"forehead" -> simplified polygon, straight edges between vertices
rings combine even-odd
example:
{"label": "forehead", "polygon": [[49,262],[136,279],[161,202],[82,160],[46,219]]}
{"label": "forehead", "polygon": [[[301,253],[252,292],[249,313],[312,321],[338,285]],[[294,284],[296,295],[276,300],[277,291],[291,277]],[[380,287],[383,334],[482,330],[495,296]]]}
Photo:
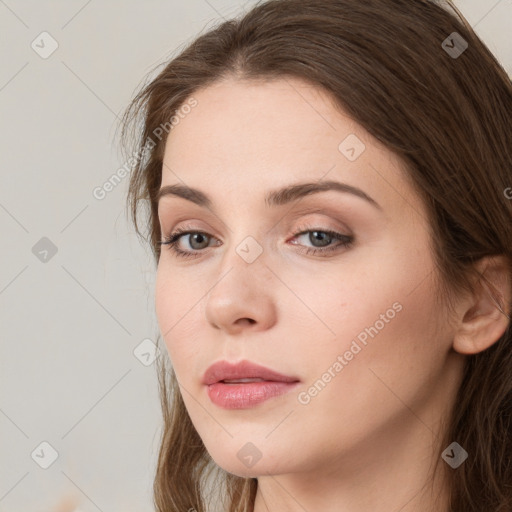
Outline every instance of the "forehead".
{"label": "forehead", "polygon": [[254,195],[259,190],[267,190],[286,186],[293,182],[335,179],[356,187],[362,188],[382,204],[386,196],[410,196],[414,193],[404,179],[404,170],[401,160],[373,137],[334,103],[330,95],[319,87],[300,80],[287,77],[265,81],[226,79],[193,93],[197,104],[170,133],[166,143],[162,173],[162,185],[181,183],[194,187],[211,190],[211,195],[225,199],[232,192],[243,199],[243,195]]}
{"label": "forehead", "polygon": [[215,153],[219,155],[224,150],[230,154],[231,160],[240,153],[246,155],[253,152],[264,158],[264,151],[278,147],[283,152],[289,150],[295,151],[312,149],[321,143],[323,150],[330,148],[336,152],[341,134],[345,131],[357,131],[356,123],[336,110],[328,95],[321,89],[298,79],[285,78],[269,80],[237,80],[232,78],[221,81],[202,89],[194,94],[197,105],[169,135],[166,146],[166,153],[176,154],[176,150],[185,143],[200,146],[203,151],[215,149]]}

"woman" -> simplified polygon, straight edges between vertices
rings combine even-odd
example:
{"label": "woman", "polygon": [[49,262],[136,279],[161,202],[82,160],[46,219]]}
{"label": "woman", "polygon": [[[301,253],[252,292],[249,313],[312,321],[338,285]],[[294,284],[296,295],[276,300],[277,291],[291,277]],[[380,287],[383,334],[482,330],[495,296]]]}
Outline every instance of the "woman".
{"label": "woman", "polygon": [[[128,202],[138,234],[137,211],[140,201],[149,201],[147,228],[157,267],[156,313],[172,368],[163,363],[159,375],[164,424],[154,490],[157,511],[300,511],[502,512],[512,510],[512,342],[510,325],[512,256],[512,163],[512,89],[509,77],[468,25],[439,4],[424,0],[270,0],[198,37],[140,91],[124,115],[123,138],[129,154],[139,156],[131,176]],[[128,127],[142,128],[133,146]]]}

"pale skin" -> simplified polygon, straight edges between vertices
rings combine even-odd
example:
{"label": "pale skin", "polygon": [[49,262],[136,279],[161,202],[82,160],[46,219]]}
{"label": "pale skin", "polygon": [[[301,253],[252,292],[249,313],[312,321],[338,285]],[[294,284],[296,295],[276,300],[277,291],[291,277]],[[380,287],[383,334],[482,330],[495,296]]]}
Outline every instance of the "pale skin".
{"label": "pale skin", "polygon": [[[454,471],[441,460],[439,478],[430,489],[429,476],[445,418],[454,405],[466,355],[485,350],[502,336],[508,321],[486,292],[458,298],[453,317],[435,300],[437,267],[434,262],[425,207],[405,175],[401,161],[356,123],[336,109],[322,90],[295,79],[253,82],[230,78],[194,93],[198,105],[171,131],[166,144],[161,186],[180,184],[201,190],[211,198],[211,209],[172,195],[161,198],[158,211],[163,238],[179,228],[206,233],[208,238],[195,241],[192,235],[182,235],[177,246],[195,257],[179,258],[164,244],[158,267],[155,293],[157,318],[191,419],[213,460],[229,473],[259,478],[254,512],[322,511],[327,512],[412,512],[449,511],[443,471]],[[223,358],[233,362],[246,359],[301,380],[299,389],[244,410],[226,410],[210,402],[201,380],[207,367]],[[267,207],[263,199],[268,191],[298,183],[339,181],[361,190],[379,205],[348,192],[323,191],[280,206]],[[356,354],[306,405],[298,401],[298,394],[309,390],[362,333],[398,302],[401,307]],[[482,267],[505,298],[503,261],[498,258],[482,261]],[[366,145],[357,160],[350,161],[338,145],[351,133]],[[335,237],[325,247],[309,232],[326,230],[353,237],[353,245],[344,248]],[[256,240],[263,252],[249,264],[235,250],[249,236]],[[236,455],[249,441],[262,453],[259,461],[249,469]],[[319,255],[304,254],[305,248],[318,249]],[[339,245],[338,249],[320,254],[320,250]]]}

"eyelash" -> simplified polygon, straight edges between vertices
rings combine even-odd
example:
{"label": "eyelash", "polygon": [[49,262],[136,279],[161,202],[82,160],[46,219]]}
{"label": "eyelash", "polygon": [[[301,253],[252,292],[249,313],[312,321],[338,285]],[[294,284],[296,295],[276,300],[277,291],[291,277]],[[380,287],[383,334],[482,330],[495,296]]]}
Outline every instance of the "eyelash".
{"label": "eyelash", "polygon": [[[298,252],[302,254],[313,255],[320,255],[325,256],[342,248],[351,248],[355,239],[351,236],[345,235],[334,231],[317,228],[312,228],[308,226],[304,226],[292,237],[294,238],[314,231],[324,233],[333,239],[337,239],[341,242],[334,246],[329,246],[326,248],[310,248],[300,249]],[[190,230],[186,228],[179,228],[168,236],[164,237],[164,241],[156,242],[160,245],[167,245],[172,253],[178,257],[183,258],[192,258],[199,257],[202,250],[188,251],[184,251],[178,248],[179,239],[184,235],[200,234],[212,239],[208,233],[196,230]]]}

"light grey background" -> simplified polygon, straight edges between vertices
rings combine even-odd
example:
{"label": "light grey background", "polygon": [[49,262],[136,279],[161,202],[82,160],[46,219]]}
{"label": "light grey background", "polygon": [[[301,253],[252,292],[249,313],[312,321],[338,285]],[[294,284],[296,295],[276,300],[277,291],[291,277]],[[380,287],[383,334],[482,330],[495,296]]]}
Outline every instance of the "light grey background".
{"label": "light grey background", "polygon": [[[115,136],[118,119],[146,74],[215,20],[231,16],[253,5],[255,1],[225,0],[78,1],[0,0],[0,116],[1,122],[0,155],[1,180],[0,199],[1,256],[0,277],[1,362],[0,375],[0,512],[62,511],[144,512],[152,510],[151,489],[160,432],[160,414],[154,364],[146,366],[133,353],[143,340],[155,340],[158,331],[153,301],[154,269],[149,250],[141,246],[124,214],[127,178],[100,201],[92,193],[123,165]],[[459,0],[456,4],[504,66],[512,75],[512,0]],[[62,498],[74,494],[80,502],[77,508],[57,508]],[[47,59],[39,53],[51,49],[49,36],[39,36],[46,30],[59,46]],[[48,442],[59,455],[46,470],[39,466],[51,461],[51,448],[40,443]],[[57,253],[44,253],[50,244],[56,247]]]}

